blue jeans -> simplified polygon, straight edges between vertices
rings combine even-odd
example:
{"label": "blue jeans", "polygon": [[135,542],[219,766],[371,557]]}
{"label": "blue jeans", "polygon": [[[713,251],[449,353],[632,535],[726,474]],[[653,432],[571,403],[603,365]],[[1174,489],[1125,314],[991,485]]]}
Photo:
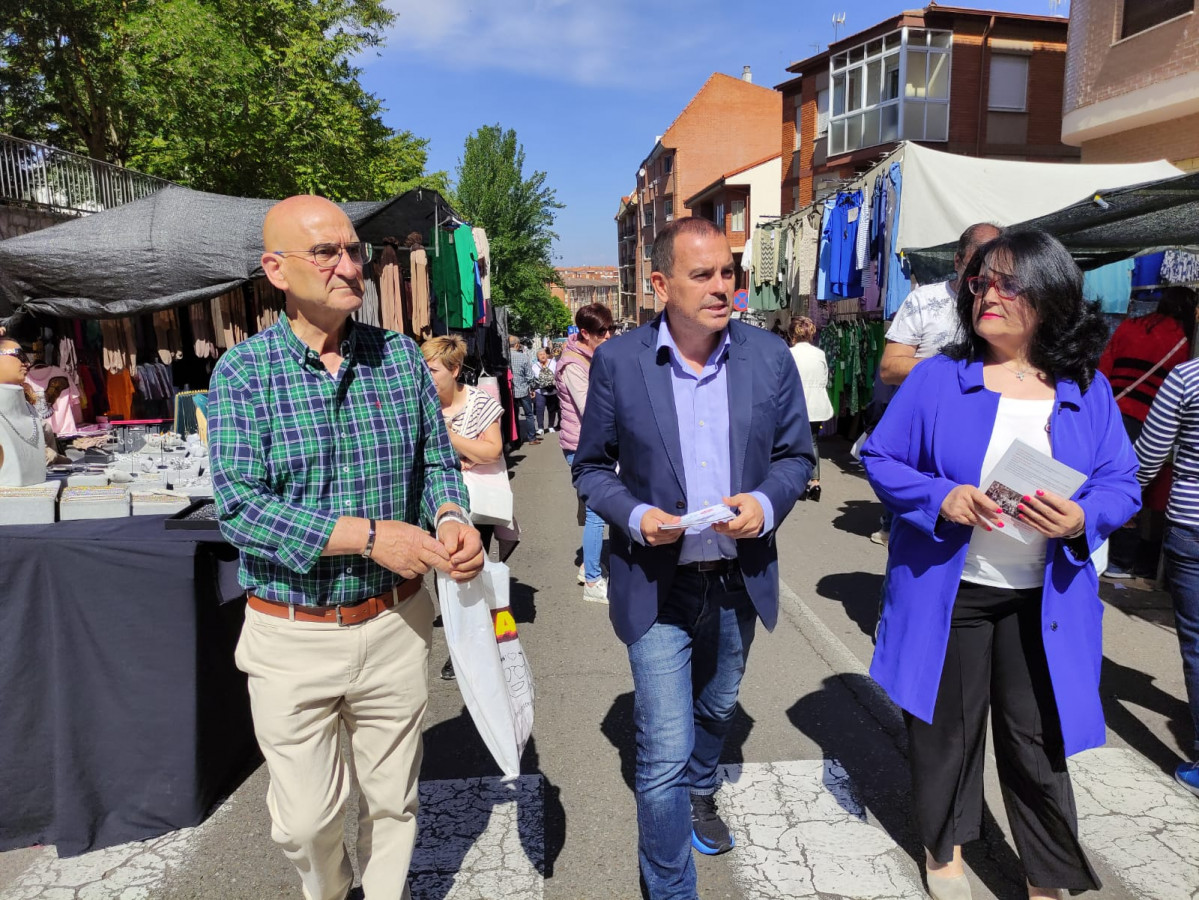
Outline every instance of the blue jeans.
{"label": "blue jeans", "polygon": [[[584,577],[586,582],[593,583],[599,580],[602,576],[601,558],[603,541],[604,520],[596,513],[587,506],[586,510],[583,539],[583,555]],[[573,465],[574,452],[563,450],[568,465]]]}
{"label": "blue jeans", "polygon": [[696,869],[692,858],[689,793],[712,794],[717,790],[717,770],[723,745],[732,722],[757,618],[739,569],[724,575],[713,575],[679,567],[669,597],[651,628],[628,648],[635,689],[634,713],[637,745],[635,783],[639,836],[640,869],[652,900],[694,900],[697,896]]}
{"label": "blue jeans", "polygon": [[517,399],[524,414],[524,441],[531,441],[535,439],[534,404],[533,397],[526,395]]}
{"label": "blue jeans", "polygon": [[1196,757],[1199,758],[1199,527],[1170,522],[1167,527],[1163,544],[1167,585],[1173,601],[1178,639],[1182,658],[1184,677],[1194,731]]}

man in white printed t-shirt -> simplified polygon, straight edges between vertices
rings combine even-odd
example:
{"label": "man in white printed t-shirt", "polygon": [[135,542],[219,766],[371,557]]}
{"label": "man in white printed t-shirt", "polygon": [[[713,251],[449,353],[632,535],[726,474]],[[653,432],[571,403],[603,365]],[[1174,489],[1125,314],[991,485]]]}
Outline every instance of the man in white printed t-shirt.
{"label": "man in white printed t-shirt", "polygon": [[[961,276],[978,248],[999,235],[1000,229],[990,223],[978,223],[969,227],[960,235],[954,259],[954,273],[946,279],[917,287],[905,299],[898,310],[886,335],[887,341],[880,364],[880,378],[885,384],[899,386],[920,361],[938,354],[943,347],[960,339],[960,325],[957,309],[957,298]],[[880,530],[871,535],[871,541],[885,545],[889,542],[890,513],[885,510]]]}

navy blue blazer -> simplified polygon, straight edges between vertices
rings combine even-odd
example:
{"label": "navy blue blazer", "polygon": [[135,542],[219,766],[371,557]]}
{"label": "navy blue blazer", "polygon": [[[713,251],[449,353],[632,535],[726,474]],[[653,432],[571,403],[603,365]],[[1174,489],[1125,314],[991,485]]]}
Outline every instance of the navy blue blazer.
{"label": "navy blue blazer", "polygon": [[[628,645],[640,638],[657,618],[660,605],[668,599],[682,544],[646,547],[628,533],[630,515],[642,501],[675,515],[686,513],[684,471],[668,351],[656,349],[662,314],[650,323],[599,345],[594,355],[581,434],[572,469],[575,487],[588,505],[610,525],[609,614],[617,635]],[[805,490],[815,459],[802,386],[793,360],[783,340],[764,330],[731,320],[727,376],[730,424],[731,494],[760,490],[771,500],[776,530]],[[778,611],[777,551],[774,532],[737,542],[738,557],[749,595],[766,629],[774,629]]]}

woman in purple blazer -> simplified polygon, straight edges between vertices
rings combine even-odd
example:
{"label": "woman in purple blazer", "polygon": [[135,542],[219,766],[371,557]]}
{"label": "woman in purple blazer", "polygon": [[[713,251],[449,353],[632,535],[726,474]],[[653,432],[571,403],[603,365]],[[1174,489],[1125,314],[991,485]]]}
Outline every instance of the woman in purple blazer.
{"label": "woman in purple blazer", "polygon": [[[917,824],[926,852],[929,893],[940,900],[966,900],[971,894],[961,864],[961,844],[979,837],[988,707],[992,718],[997,769],[1017,850],[1024,866],[1029,898],[1058,897],[1058,889],[1097,889],[1100,883],[1077,838],[1077,816],[1065,756],[1104,743],[1105,729],[1098,689],[1102,656],[1101,609],[1091,551],[1138,509],[1137,464],[1107,382],[1094,368],[1107,334],[1097,308],[1083,301],[1082,274],[1062,245],[1043,231],[1005,232],[980,249],[964,274],[957,310],[967,339],[914,368],[863,449],[862,459],[875,492],[894,514],[884,598],[871,674],[905,712]],[[992,488],[991,470],[1016,439],[1084,475],[1086,481],[1068,498],[1040,484],[1015,493]]]}

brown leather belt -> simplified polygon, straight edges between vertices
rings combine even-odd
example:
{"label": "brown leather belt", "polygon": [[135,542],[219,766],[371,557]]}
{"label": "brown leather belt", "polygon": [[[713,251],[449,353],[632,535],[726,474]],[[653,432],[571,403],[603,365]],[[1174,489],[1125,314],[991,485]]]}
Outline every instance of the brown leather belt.
{"label": "brown leather belt", "polygon": [[422,584],[421,579],[412,579],[403,582],[387,592],[350,606],[312,607],[281,603],[250,594],[247,599],[248,606],[261,613],[294,621],[335,623],[344,626],[353,625],[368,620],[410,598],[419,590]]}
{"label": "brown leather belt", "polygon": [[738,568],[738,561],[734,559],[721,558],[716,560],[700,561],[684,564],[680,564],[680,568],[689,569],[695,571],[712,574],[726,574],[733,571]]}

